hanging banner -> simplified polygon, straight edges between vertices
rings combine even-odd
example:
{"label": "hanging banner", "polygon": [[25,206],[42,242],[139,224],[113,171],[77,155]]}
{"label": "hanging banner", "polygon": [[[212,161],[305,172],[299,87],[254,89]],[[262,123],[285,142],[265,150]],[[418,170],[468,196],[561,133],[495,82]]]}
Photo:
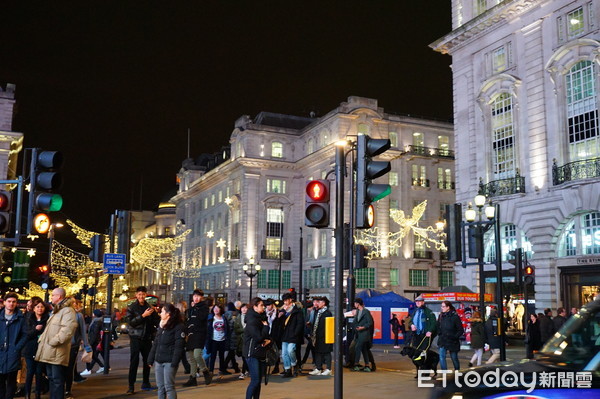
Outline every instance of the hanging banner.
{"label": "hanging banner", "polygon": [[19,250],[15,252],[14,257],[13,267],[12,274],[12,284],[21,284],[28,283],[29,279],[30,256],[24,251]]}

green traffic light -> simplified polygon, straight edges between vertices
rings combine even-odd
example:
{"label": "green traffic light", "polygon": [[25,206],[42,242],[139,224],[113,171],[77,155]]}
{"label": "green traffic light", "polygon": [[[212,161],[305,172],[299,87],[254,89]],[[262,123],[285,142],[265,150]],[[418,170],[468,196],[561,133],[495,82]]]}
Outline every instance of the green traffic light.
{"label": "green traffic light", "polygon": [[50,193],[41,193],[37,195],[35,203],[37,209],[45,211],[49,211],[53,212],[61,210],[63,205],[63,199],[60,194]]}
{"label": "green traffic light", "polygon": [[62,209],[63,203],[63,199],[61,195],[57,194],[53,194],[50,202],[49,211],[59,211]]}
{"label": "green traffic light", "polygon": [[377,201],[391,194],[391,186],[389,185],[385,185],[387,186],[385,190],[378,194],[373,200],[373,202]]}

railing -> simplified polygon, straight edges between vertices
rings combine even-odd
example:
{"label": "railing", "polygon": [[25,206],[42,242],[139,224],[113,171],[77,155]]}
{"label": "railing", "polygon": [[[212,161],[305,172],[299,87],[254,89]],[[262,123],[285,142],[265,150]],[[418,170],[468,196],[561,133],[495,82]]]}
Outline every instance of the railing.
{"label": "railing", "polygon": [[261,251],[261,259],[279,259],[280,257],[280,252],[281,254],[281,259],[284,260],[291,260],[291,249],[289,246],[287,251],[272,250],[268,250],[263,247]]}
{"label": "railing", "polygon": [[553,185],[559,185],[566,182],[591,178],[600,177],[600,158],[593,158],[590,159],[572,162],[559,167],[556,163],[556,159],[554,159],[552,171]]}
{"label": "railing", "polygon": [[454,190],[455,188],[455,182],[452,182],[438,181],[438,187],[439,189],[448,190]]}
{"label": "railing", "polygon": [[413,253],[413,258],[416,259],[433,259],[433,255],[432,251],[418,250],[414,250]]}
{"label": "railing", "polygon": [[525,193],[525,178],[517,173],[516,177],[511,178],[503,179],[492,181],[484,185],[482,178],[480,178],[479,189],[479,194],[484,195],[487,197],[494,197],[519,193]]}
{"label": "railing", "polygon": [[455,159],[454,151],[448,149],[438,148],[434,148],[421,146],[411,145],[406,145],[404,153],[407,154],[414,154],[416,155],[427,156],[444,158]]}
{"label": "railing", "polygon": [[430,183],[429,179],[417,179],[413,178],[412,181],[412,186],[430,187]]}
{"label": "railing", "polygon": [[240,250],[236,248],[237,249],[229,251],[228,256],[229,259],[240,259]]}

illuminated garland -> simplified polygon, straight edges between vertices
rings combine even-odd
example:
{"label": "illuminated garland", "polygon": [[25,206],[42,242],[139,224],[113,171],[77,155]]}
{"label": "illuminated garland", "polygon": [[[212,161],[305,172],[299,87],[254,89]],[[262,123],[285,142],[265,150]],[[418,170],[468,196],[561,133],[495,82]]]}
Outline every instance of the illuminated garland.
{"label": "illuminated garland", "polygon": [[[403,239],[412,231],[417,241],[421,243],[428,248],[433,244],[437,250],[443,251],[447,249],[444,244],[444,233],[432,226],[428,226],[424,228],[419,226],[419,222],[426,209],[427,203],[427,199],[413,208],[412,216],[407,217],[403,211],[394,209],[390,210],[390,216],[396,223],[400,225],[400,231],[387,233],[388,247],[397,249],[401,247]],[[355,243],[367,246],[369,250],[368,256],[372,258],[381,257],[382,253],[381,245],[385,238],[385,233],[380,233],[377,227],[366,230],[361,230],[355,237]]]}
{"label": "illuminated garland", "polygon": [[[78,226],[71,220],[67,219],[66,223],[70,226],[73,233],[74,233],[81,243],[91,248],[90,242],[92,237],[101,233],[94,232],[84,229]],[[105,234],[105,242],[109,244],[109,237]]]}
{"label": "illuminated garland", "polygon": [[90,261],[89,256],[79,253],[65,246],[56,240],[53,240],[51,254],[51,263],[53,272],[57,274],[65,276],[80,277],[86,275],[90,275],[94,274],[95,270],[102,266],[98,263]]}
{"label": "illuminated garland", "polygon": [[142,265],[146,266],[146,263],[153,259],[161,257],[165,255],[172,255],[176,248],[180,247],[191,230],[188,229],[175,237],[167,238],[142,238],[131,251],[131,258],[136,262]]}

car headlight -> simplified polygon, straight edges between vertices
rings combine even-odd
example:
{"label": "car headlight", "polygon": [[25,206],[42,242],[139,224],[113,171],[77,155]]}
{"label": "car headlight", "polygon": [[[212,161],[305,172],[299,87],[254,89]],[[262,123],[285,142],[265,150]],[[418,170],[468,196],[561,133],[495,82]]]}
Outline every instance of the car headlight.
{"label": "car headlight", "polygon": [[122,324],[121,327],[121,329],[126,329],[126,324]]}
{"label": "car headlight", "polygon": [[450,398],[453,399],[463,399],[463,395],[461,394],[455,394]]}

